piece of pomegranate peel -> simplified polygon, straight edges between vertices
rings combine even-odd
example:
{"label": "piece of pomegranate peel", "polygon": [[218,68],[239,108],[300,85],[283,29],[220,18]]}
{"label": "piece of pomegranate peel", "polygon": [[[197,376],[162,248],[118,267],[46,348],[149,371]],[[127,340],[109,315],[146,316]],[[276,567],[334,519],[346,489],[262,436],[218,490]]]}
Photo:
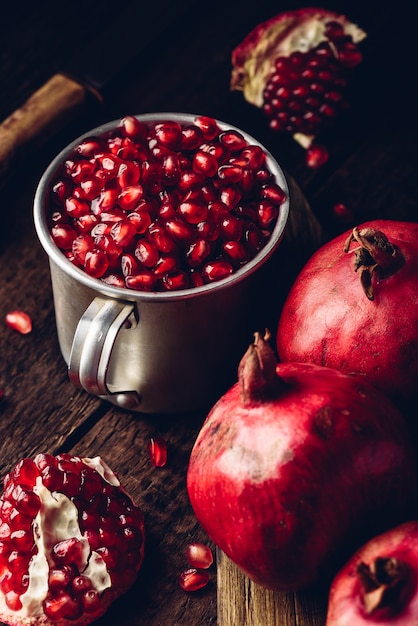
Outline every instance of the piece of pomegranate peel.
{"label": "piece of pomegranate peel", "polygon": [[363,60],[358,45],[366,36],[365,32],[342,15],[324,9],[311,7],[281,13],[255,27],[232,53],[231,90],[241,90],[246,100],[264,111],[273,130],[290,133],[306,150],[320,131],[331,123],[347,105],[346,90],[352,70]]}
{"label": "piece of pomegranate peel", "polygon": [[0,621],[10,625],[54,626],[70,623],[76,626],[86,626],[105,613],[110,604],[133,584],[143,560],[144,548],[144,523],[142,513],[132,501],[113,472],[100,457],[84,458],[63,454],[56,455],[39,454],[33,459],[23,458],[4,479],[4,491],[0,499]]}

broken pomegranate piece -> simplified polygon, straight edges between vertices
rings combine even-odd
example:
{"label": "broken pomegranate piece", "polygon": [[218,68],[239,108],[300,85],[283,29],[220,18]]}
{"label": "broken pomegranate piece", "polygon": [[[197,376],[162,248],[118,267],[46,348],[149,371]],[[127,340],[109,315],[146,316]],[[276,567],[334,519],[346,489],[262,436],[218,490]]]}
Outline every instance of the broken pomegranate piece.
{"label": "broken pomegranate piece", "polygon": [[70,622],[76,626],[89,624],[105,612],[111,603],[133,584],[143,560],[144,546],[144,525],[142,513],[123,488],[117,477],[100,457],[83,458],[64,453],[59,455],[39,454],[33,459],[23,458],[4,479],[4,491],[0,499],[0,620],[8,625],[31,624],[50,626]]}
{"label": "broken pomegranate piece", "polygon": [[210,117],[198,116],[181,122],[173,120],[145,121],[127,115],[112,129],[97,137],[82,140],[62,166],[50,188],[51,206],[47,218],[52,239],[67,258],[90,276],[112,285],[143,291],[174,291],[203,286],[227,278],[255,257],[269,240],[279,217],[287,193],[277,185],[267,152],[237,129],[225,125]]}
{"label": "broken pomegranate piece", "polygon": [[232,54],[231,90],[241,90],[247,101],[263,110],[273,130],[290,133],[304,148],[308,148],[321,130],[329,125],[347,105],[346,90],[352,71],[363,59],[358,45],[366,36],[365,32],[342,15],[320,8],[304,8],[279,14],[256,26],[235,49]]}

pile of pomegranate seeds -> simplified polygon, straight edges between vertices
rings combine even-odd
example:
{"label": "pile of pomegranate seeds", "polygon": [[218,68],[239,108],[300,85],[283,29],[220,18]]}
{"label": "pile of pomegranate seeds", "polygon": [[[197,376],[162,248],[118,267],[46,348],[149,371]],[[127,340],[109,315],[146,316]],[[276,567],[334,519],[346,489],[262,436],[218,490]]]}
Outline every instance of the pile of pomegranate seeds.
{"label": "pile of pomegranate seeds", "polygon": [[32,321],[30,316],[26,312],[19,310],[14,310],[7,313],[5,317],[5,322],[8,327],[22,334],[27,334],[31,332],[32,328]]}
{"label": "pile of pomegranate seeds", "polygon": [[105,612],[111,601],[127,590],[133,583],[142,563],[144,546],[144,525],[141,511],[133,503],[110,468],[100,458],[84,459],[66,454],[57,455],[39,454],[33,459],[22,459],[4,479],[4,494],[0,499],[0,619],[12,624],[37,622],[47,625],[66,619],[87,624]]}
{"label": "pile of pomegranate seeds", "polygon": [[269,239],[286,196],[268,167],[265,153],[260,146],[248,143],[242,134],[234,129],[222,130],[213,118],[202,116],[196,117],[191,125],[169,120],[147,124],[132,116],[126,116],[114,131],[103,136],[86,138],[65,162],[51,190],[50,232],[54,241],[70,261],[90,275],[113,286],[144,291],[176,290],[200,286],[225,278],[253,258]]}

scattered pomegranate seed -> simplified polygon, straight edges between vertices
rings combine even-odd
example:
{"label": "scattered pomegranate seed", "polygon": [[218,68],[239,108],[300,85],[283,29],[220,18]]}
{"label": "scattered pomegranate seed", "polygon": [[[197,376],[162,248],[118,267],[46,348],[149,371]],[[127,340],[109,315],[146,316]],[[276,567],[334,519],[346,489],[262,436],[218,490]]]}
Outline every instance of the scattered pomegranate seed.
{"label": "scattered pomegranate seed", "polygon": [[165,439],[160,436],[156,436],[149,439],[148,446],[147,445],[148,452],[152,465],[156,467],[162,467],[166,465],[167,459],[167,445]]}
{"label": "scattered pomegranate seed", "polygon": [[201,589],[207,585],[209,581],[209,573],[205,570],[199,570],[195,568],[191,568],[182,572],[179,577],[178,582],[180,586],[184,591],[191,592],[196,591]]}
{"label": "scattered pomegranate seed", "polygon": [[337,219],[346,224],[350,223],[354,221],[354,217],[355,215],[353,210],[343,203],[336,203],[333,207],[333,212]]}
{"label": "scattered pomegranate seed", "polygon": [[266,154],[260,146],[249,144],[242,134],[232,129],[223,131],[215,119],[205,116],[196,117],[193,122],[186,125],[171,120],[145,124],[127,115],[111,133],[83,140],[64,164],[52,186],[53,204],[49,218],[51,236],[68,259],[91,276],[111,285],[146,291],[182,290],[224,279],[254,257],[270,238],[286,194],[275,182],[273,175],[266,165]]}
{"label": "scattered pomegranate seed", "polygon": [[305,161],[307,166],[313,169],[316,169],[324,165],[328,160],[329,156],[328,151],[324,146],[318,145],[313,145],[306,150],[306,157]]}
{"label": "scattered pomegranate seed", "polygon": [[27,334],[31,332],[32,328],[32,321],[30,316],[26,313],[20,310],[13,310],[6,314],[5,321],[6,325],[12,329],[22,334]]}
{"label": "scattered pomegranate seed", "polygon": [[207,545],[197,542],[188,545],[186,551],[186,557],[189,563],[193,568],[202,569],[206,569],[210,567],[213,563],[213,555],[211,549]]}

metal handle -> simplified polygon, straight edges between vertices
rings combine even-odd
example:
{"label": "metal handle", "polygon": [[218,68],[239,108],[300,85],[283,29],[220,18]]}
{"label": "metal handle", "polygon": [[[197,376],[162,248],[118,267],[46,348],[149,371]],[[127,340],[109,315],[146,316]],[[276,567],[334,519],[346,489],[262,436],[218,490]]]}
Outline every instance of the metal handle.
{"label": "metal handle", "polygon": [[[129,322],[129,327],[136,323],[134,312],[135,304],[106,298],[97,297],[91,303],[84,313],[77,325],[72,345],[69,361],[69,376],[72,383],[92,394],[102,396],[116,394],[109,390],[106,379],[112,350],[117,336],[121,328]],[[127,393],[122,390],[116,395]],[[129,401],[120,403],[128,405]]]}

